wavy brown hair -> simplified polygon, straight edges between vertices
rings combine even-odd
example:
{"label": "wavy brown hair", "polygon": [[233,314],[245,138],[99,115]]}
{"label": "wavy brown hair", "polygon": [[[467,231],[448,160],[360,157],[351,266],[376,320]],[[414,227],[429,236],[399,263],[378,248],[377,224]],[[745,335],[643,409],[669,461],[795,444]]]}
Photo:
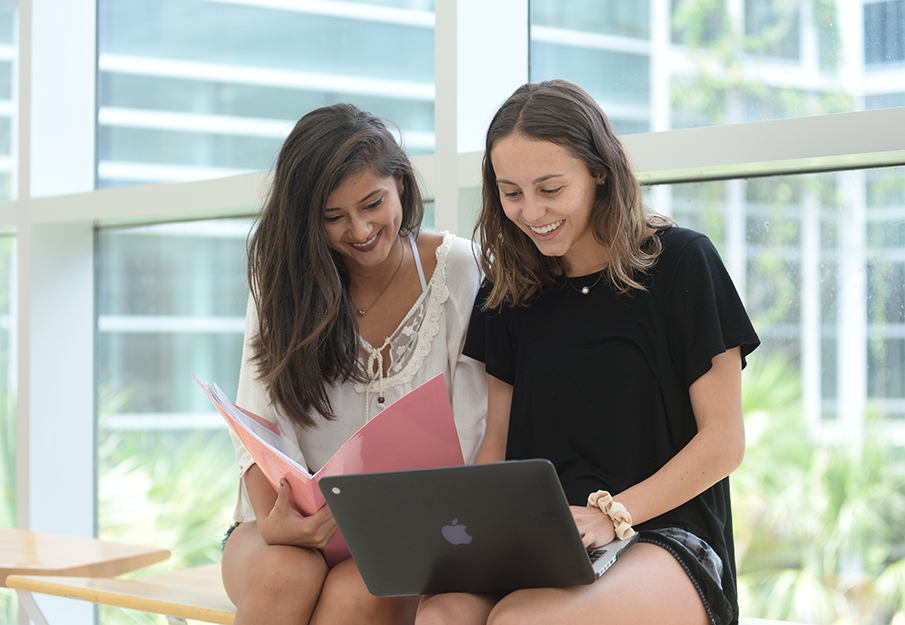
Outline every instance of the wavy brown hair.
{"label": "wavy brown hair", "polygon": [[534,139],[549,141],[568,148],[575,157],[583,161],[592,175],[606,174],[606,184],[599,185],[589,219],[596,240],[609,249],[605,271],[610,283],[621,292],[644,288],[638,278],[652,267],[661,250],[658,239],[649,237],[649,228],[665,227],[674,223],[666,217],[647,212],[643,206],[641,188],[622,146],[603,111],[586,91],[564,79],[521,85],[495,113],[487,132],[482,170],[483,182],[482,207],[475,230],[475,238],[480,241],[482,269],[494,285],[484,307],[494,308],[505,302],[514,305],[525,305],[535,296],[557,285],[556,275],[561,267],[558,259],[544,256],[530,238],[504,214],[491,156],[495,142],[514,133]]}
{"label": "wavy brown hair", "polygon": [[413,235],[418,233],[423,215],[423,205],[412,162],[380,119],[354,105],[345,103],[319,108],[305,115],[297,123],[280,150],[267,200],[248,244],[248,281],[259,319],[258,331],[251,340],[251,356],[272,403],[303,428],[316,425],[315,412],[327,419],[336,419],[327,391],[331,385],[366,379],[357,359],[357,323],[349,292],[350,277],[341,256],[329,247],[325,231],[325,212],[328,196],[351,176],[369,168],[378,177],[402,176],[402,231]]}

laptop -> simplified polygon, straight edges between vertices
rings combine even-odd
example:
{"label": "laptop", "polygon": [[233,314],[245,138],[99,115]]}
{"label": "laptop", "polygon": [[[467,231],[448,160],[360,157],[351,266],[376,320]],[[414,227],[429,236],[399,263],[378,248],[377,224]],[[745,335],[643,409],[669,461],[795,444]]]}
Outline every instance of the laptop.
{"label": "laptop", "polygon": [[363,474],[323,476],[318,484],[370,592],[376,596],[403,596],[449,592],[496,592],[535,587],[557,587],[591,583],[603,574],[637,540],[638,535],[611,543],[589,553],[583,544],[552,462],[536,459],[442,468]]}

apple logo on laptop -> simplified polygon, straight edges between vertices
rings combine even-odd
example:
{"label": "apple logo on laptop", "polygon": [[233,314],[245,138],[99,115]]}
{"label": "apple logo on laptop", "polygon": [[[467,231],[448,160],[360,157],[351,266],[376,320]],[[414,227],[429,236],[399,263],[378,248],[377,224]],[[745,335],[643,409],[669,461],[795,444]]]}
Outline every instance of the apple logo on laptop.
{"label": "apple logo on laptop", "polygon": [[443,526],[441,529],[441,533],[446,540],[453,545],[468,544],[472,541],[473,537],[468,534],[466,530],[466,525],[458,525],[458,519],[454,519],[451,524]]}

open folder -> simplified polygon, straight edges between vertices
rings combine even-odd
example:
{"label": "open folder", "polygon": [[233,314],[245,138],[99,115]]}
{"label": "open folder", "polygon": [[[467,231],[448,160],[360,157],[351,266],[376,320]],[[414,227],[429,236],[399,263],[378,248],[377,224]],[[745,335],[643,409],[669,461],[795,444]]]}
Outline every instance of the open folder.
{"label": "open folder", "polygon": [[[317,482],[322,476],[355,473],[369,473],[463,465],[464,461],[443,375],[439,374],[387,407],[350,437],[319,471],[314,474],[291,458],[278,425],[233,404],[215,384],[197,381],[246,448],[275,489],[279,488],[280,479],[285,479],[289,483],[293,505],[304,515],[311,515],[326,504]],[[339,530],[322,552],[330,567],[351,556]]]}

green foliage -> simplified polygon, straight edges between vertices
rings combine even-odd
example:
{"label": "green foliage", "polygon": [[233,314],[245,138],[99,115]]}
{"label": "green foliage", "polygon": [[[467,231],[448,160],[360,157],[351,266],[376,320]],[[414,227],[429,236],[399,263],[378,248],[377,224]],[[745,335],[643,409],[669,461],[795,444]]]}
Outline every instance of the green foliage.
{"label": "green foliage", "polygon": [[[220,561],[222,536],[231,521],[237,486],[237,471],[232,444],[225,430],[213,432],[107,432],[103,434],[99,449],[99,535],[102,539],[166,548],[173,552],[169,559],[133,574],[142,576]],[[137,612],[103,606],[101,622],[107,625],[122,625],[126,623],[157,623],[160,618]]]}
{"label": "green foliage", "polygon": [[744,615],[826,625],[890,623],[897,612],[903,611],[903,581],[905,577],[905,552],[900,524],[905,515],[905,467],[894,455],[895,451],[871,425],[878,420],[868,418],[863,442],[849,441],[842,445],[820,445],[811,436],[801,418],[800,381],[794,368],[777,357],[753,362],[743,381],[748,446],[744,463],[733,476],[733,502],[741,607]]}
{"label": "green foliage", "polygon": [[[12,377],[14,355],[10,333],[15,330],[15,323],[4,325],[0,324],[0,527],[11,527],[15,525],[16,457],[17,428],[15,387]],[[10,303],[12,262],[15,239],[10,236],[0,236],[0,316],[13,314]]]}
{"label": "green foliage", "polygon": [[16,518],[16,457],[17,423],[15,409],[15,403],[11,393],[0,385],[0,527],[14,527]]}
{"label": "green foliage", "polygon": [[[672,85],[673,128],[681,128],[839,112],[853,110],[854,94],[836,90],[813,92],[800,89],[769,87],[759,80],[756,64],[781,59],[798,59],[800,4],[797,0],[773,0],[764,16],[755,10],[746,17],[746,26],[733,22],[728,13],[726,0],[677,0],[672,15],[673,41],[684,46],[695,66],[694,77],[684,80],[674,79]],[[815,0],[812,16],[819,40],[820,68],[828,72],[837,71],[840,40],[835,0]]]}
{"label": "green foliage", "polygon": [[[14,323],[4,327],[0,324],[0,527],[15,527],[16,513],[16,446],[17,436],[16,399],[10,373],[12,361],[15,356],[10,345],[10,333],[14,327]],[[12,256],[15,240],[10,236],[0,236],[0,316],[12,313],[10,305],[10,281],[12,265]],[[3,588],[0,594],[0,623],[14,623],[16,618],[17,603],[14,592]]]}
{"label": "green foliage", "polygon": [[176,432],[140,433],[109,432],[98,448],[101,464],[99,490],[99,533],[102,538],[168,548],[173,552],[171,558],[157,566],[163,569],[172,570],[219,561],[221,537],[231,520],[237,485],[237,470],[231,441],[224,430],[213,433],[201,431],[184,434]]}

